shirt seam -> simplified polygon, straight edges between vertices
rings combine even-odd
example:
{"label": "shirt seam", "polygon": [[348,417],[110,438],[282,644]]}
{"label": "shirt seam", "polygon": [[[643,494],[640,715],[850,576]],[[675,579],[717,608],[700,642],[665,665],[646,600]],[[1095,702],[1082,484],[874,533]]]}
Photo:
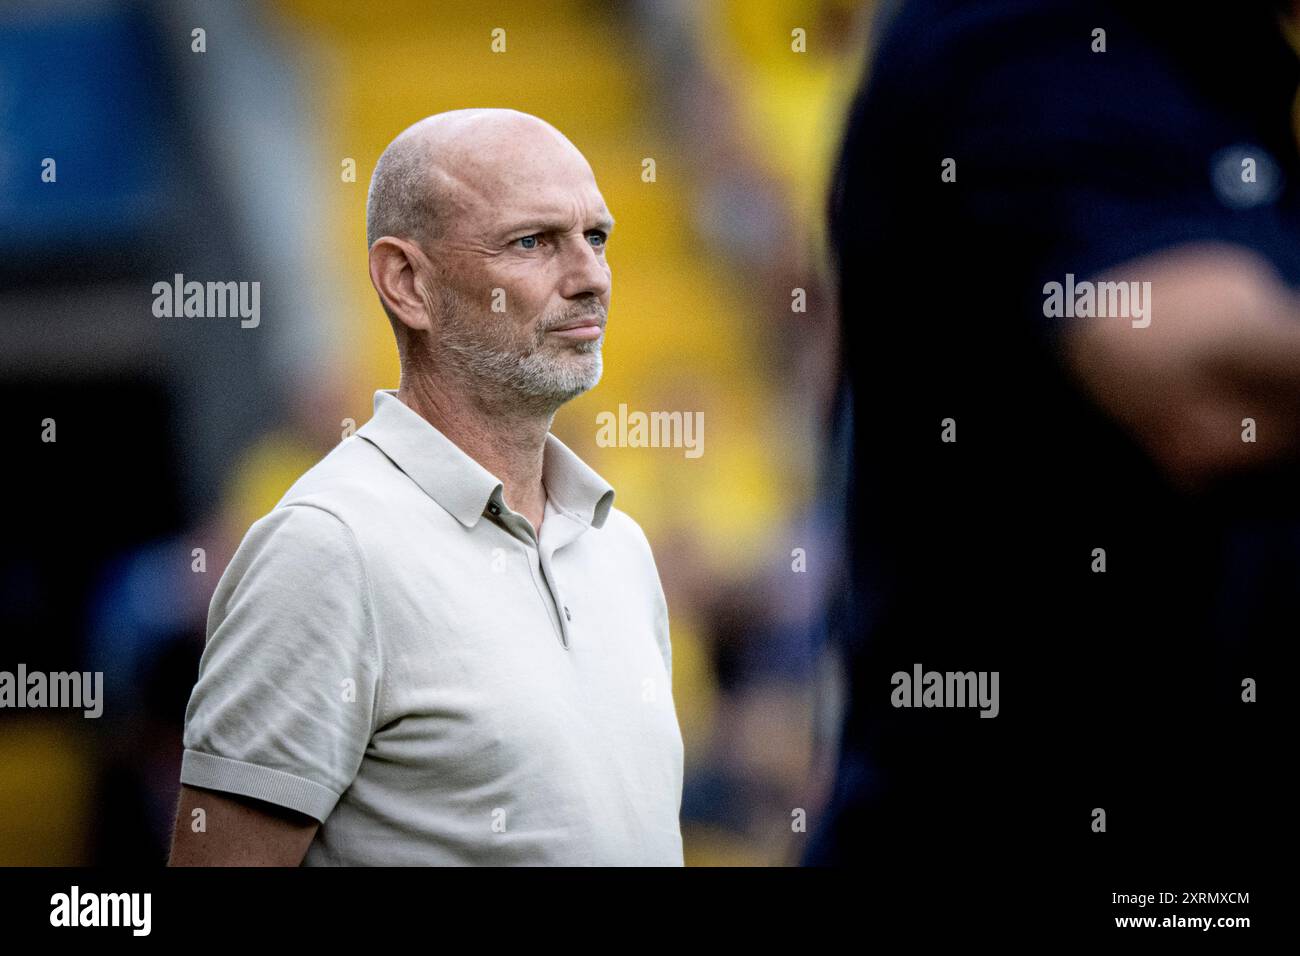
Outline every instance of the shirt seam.
{"label": "shirt seam", "polygon": [[656,619],[662,614],[664,644],[663,653],[665,669],[669,682],[669,690],[671,694],[672,676],[672,650],[671,611],[668,606],[667,599],[654,555],[653,548],[646,533],[639,523],[632,519],[631,524],[635,528],[642,543],[644,552],[655,587],[653,588],[652,599]]}

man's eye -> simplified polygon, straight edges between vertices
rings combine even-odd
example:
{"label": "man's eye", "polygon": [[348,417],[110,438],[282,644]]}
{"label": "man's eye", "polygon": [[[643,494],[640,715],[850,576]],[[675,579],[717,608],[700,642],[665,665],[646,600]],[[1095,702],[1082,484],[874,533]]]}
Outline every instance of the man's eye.
{"label": "man's eye", "polygon": [[515,241],[520,244],[521,248],[529,250],[536,248],[540,238],[536,235],[528,235]]}
{"label": "man's eye", "polygon": [[587,232],[587,236],[592,245],[598,248],[604,246],[607,240],[607,235],[603,231],[597,230]]}

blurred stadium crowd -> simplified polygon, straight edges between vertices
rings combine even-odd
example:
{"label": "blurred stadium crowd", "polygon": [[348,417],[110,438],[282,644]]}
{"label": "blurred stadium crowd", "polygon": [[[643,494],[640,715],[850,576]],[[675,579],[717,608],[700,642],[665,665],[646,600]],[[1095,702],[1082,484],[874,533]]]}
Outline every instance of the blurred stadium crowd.
{"label": "blurred stadium crowd", "polygon": [[[364,266],[364,200],[372,163],[395,133],[426,114],[467,106],[509,106],[540,115],[564,131],[587,156],[619,227],[609,253],[615,281],[602,384],[559,412],[554,431],[615,486],[618,505],[642,524],[654,548],[671,610],[676,702],[687,751],[682,820],[687,864],[790,865],[803,849],[797,810],[813,819],[827,792],[837,715],[835,661],[827,652],[822,611],[835,586],[842,469],[822,458],[835,392],[836,334],[821,246],[827,180],[846,104],[861,70],[869,8],[846,0],[498,3],[397,1],[383,7],[312,0],[254,3],[100,2],[13,3],[0,12],[0,349],[16,510],[0,559],[1,668],[104,671],[106,704],[98,721],[58,712],[0,711],[0,864],[162,864],[175,812],[184,711],[202,650],[208,599],[242,535],[310,465],[370,416],[372,391],[397,385],[397,355]],[[262,323],[254,330],[223,319],[156,319],[150,287],[175,275],[262,282]],[[708,437],[703,458],[687,459],[679,450],[597,447],[594,416],[623,404],[639,409],[704,411]],[[39,444],[36,422],[57,420],[57,442]],[[41,182],[44,158],[57,160],[57,182]],[[492,29],[505,29],[506,52],[491,51]],[[806,53],[792,50],[793,30],[806,31]]]}

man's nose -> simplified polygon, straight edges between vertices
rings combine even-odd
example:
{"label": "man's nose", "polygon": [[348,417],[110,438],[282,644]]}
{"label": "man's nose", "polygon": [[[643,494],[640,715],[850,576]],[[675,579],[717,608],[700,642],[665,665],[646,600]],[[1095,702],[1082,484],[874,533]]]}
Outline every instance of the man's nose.
{"label": "man's nose", "polygon": [[563,271],[559,291],[562,296],[568,299],[577,298],[586,294],[602,297],[610,291],[610,272],[606,262],[584,235],[569,243],[562,258]]}

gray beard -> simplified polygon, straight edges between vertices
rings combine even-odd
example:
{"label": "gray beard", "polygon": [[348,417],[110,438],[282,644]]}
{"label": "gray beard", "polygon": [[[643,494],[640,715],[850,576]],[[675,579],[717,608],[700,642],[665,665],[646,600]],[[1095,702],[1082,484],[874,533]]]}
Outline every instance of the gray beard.
{"label": "gray beard", "polygon": [[441,354],[457,371],[458,376],[476,387],[492,405],[552,414],[562,405],[598,384],[603,370],[601,338],[557,347],[549,345],[545,330],[568,321],[594,314],[592,309],[570,309],[543,316],[531,341],[522,349],[501,343],[511,343],[514,329],[510,318],[490,311],[475,315],[465,307],[465,301],[449,289],[442,289],[439,343]]}

